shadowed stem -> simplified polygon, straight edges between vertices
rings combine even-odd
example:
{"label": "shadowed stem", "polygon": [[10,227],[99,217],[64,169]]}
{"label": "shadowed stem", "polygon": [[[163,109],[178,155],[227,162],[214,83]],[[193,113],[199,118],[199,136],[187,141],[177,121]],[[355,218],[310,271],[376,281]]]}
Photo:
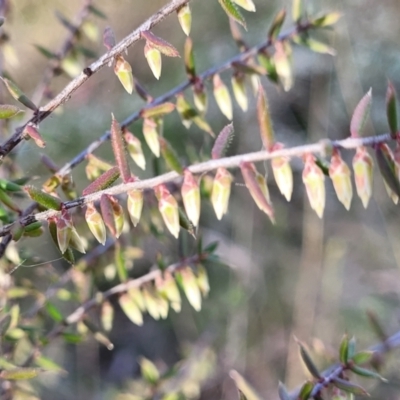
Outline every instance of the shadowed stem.
{"label": "shadowed stem", "polygon": [[[336,363],[321,373],[321,375],[324,379],[323,382],[318,382],[314,387],[310,395],[310,399],[317,395],[322,389],[330,384],[334,379],[338,377],[347,369],[345,365],[338,363]],[[372,351],[379,354],[384,354],[391,350],[395,348],[400,347],[400,330],[385,340],[368,348],[367,350]],[[300,388],[299,388],[290,393],[291,399],[296,400],[300,392]]]}
{"label": "shadowed stem", "polygon": [[[323,140],[313,144],[309,144],[270,152],[264,150],[256,152],[217,159],[213,159],[186,167],[194,174],[201,174],[213,171],[221,167],[226,168],[238,168],[242,162],[258,162],[272,159],[278,157],[300,157],[305,154],[310,153],[324,154],[328,148],[333,148],[354,149],[361,146],[374,146],[380,143],[384,143],[394,140],[389,133],[380,135],[362,138],[351,138],[333,141]],[[99,200],[103,194],[115,195],[119,195],[135,189],[140,190],[151,189],[158,185],[177,180],[183,177],[174,171],[157,176],[157,177],[120,184],[98,192],[69,201],[63,203],[64,209],[70,209],[84,206],[85,204],[94,202]],[[61,212],[53,209],[47,211],[21,218],[18,222],[25,226],[37,221],[44,221],[56,216]],[[6,235],[13,224],[3,226],[0,232],[0,236]]]}
{"label": "shadowed stem", "polygon": [[0,160],[13,150],[23,139],[22,133],[25,127],[28,123],[38,124],[50,115],[57,108],[68,101],[74,92],[88,80],[90,76],[97,72],[106,65],[118,55],[124,52],[131,45],[141,39],[141,32],[149,30],[155,25],[163,20],[165,17],[174,12],[183,5],[189,2],[189,0],[173,0],[154,14],[145,22],[117,44],[109,51],[87,67],[79,76],[74,79],[52,100],[44,106],[40,108],[38,112],[24,125],[16,129],[14,133],[4,144],[0,146]]}

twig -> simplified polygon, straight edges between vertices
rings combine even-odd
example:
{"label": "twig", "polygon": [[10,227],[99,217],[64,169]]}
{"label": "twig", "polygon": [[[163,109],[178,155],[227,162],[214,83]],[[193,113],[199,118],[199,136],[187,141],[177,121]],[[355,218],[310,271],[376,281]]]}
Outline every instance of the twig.
{"label": "twig", "polygon": [[[310,398],[312,398],[315,396],[325,387],[341,374],[346,368],[346,366],[339,363],[336,363],[321,373],[321,375],[324,379],[323,382],[320,382],[315,385],[311,393]],[[384,354],[393,349],[400,346],[400,330],[386,340],[372,346],[368,348],[368,350],[379,354]],[[294,400],[297,399],[300,392],[300,388],[299,388],[290,393],[290,397]]]}
{"label": "twig", "polygon": [[22,134],[25,127],[28,123],[38,124],[50,115],[57,108],[68,101],[76,90],[91,76],[109,63],[116,55],[120,54],[126,49],[141,38],[141,32],[148,30],[161,21],[167,16],[175,11],[181,6],[189,2],[189,0],[173,0],[162,8],[152,16],[138,28],[128,35],[109,51],[87,67],[80,75],[73,80],[52,100],[44,106],[40,108],[38,112],[24,125],[16,129],[14,133],[0,148],[0,160],[13,150],[23,139]]}
{"label": "twig", "polygon": [[[269,39],[242,52],[227,60],[218,66],[212,67],[196,77],[196,80],[190,79],[180,84],[166,93],[154,99],[139,110],[128,117],[121,123],[121,127],[126,128],[134,122],[140,119],[143,112],[145,110],[161,104],[173,98],[191,86],[199,82],[203,82],[208,79],[213,77],[216,74],[232,68],[232,63],[243,62],[254,56],[259,52],[271,46],[272,42]],[[61,177],[61,178],[70,173],[72,169],[85,160],[88,154],[92,153],[110,138],[110,131],[106,131],[101,137],[92,143],[84,150],[61,168],[55,175]],[[310,25],[299,25],[289,31],[282,34],[275,41],[284,41],[297,34],[301,31],[309,29]]]}
{"label": "twig", "polygon": [[[188,170],[195,174],[200,174],[210,172],[220,167],[229,168],[238,168],[242,162],[258,162],[272,159],[278,157],[299,157],[307,153],[315,153],[324,154],[327,148],[331,146],[335,148],[354,149],[360,146],[374,146],[380,143],[385,143],[392,140],[391,135],[387,133],[380,135],[371,137],[359,138],[350,138],[342,140],[330,141],[324,140],[317,143],[304,145],[270,152],[264,150],[256,152],[217,159],[213,159],[204,162],[189,166]],[[83,206],[88,203],[97,202],[103,194],[115,195],[119,195],[135,189],[140,190],[151,189],[158,185],[176,180],[182,177],[177,172],[173,171],[160,175],[156,177],[134,182],[117,185],[104,190],[63,203],[65,209],[70,209]],[[44,221],[56,216],[61,212],[54,210],[47,211],[25,217],[18,221],[25,226],[37,221]],[[12,225],[12,223],[3,227],[0,231],[0,236],[6,235],[9,231]]]}
{"label": "twig", "polygon": [[[139,288],[144,284],[153,281],[165,272],[159,269],[156,269],[138,278],[129,280],[119,284],[104,292],[99,292],[92,298],[81,305],[64,319],[62,323],[55,327],[46,337],[47,341],[56,337],[67,327],[80,321],[85,316],[88,311],[98,305],[99,305],[107,299],[115,295],[127,292],[130,288]],[[165,271],[172,273],[184,267],[196,264],[202,261],[207,256],[204,253],[189,257],[167,267]]]}

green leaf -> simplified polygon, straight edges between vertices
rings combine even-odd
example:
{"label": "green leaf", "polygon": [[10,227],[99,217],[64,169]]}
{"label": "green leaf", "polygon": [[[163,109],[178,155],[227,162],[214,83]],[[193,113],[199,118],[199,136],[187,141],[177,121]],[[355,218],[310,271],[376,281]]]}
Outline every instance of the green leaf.
{"label": "green leaf", "polygon": [[244,18],[238,9],[235,3],[231,0],[219,0],[219,2],[224,10],[228,16],[240,24],[247,30],[246,22]]}
{"label": "green leaf", "polygon": [[348,360],[348,351],[349,339],[347,334],[343,336],[340,346],[339,353],[339,358],[341,363],[346,364]]}
{"label": "green leaf", "polygon": [[102,19],[105,19],[106,21],[107,17],[105,13],[104,13],[98,8],[92,5],[89,5],[88,10],[93,14]]}
{"label": "green leaf", "polygon": [[257,100],[257,114],[261,137],[262,142],[264,147],[267,151],[271,151],[275,140],[274,137],[274,131],[270,114],[269,109],[268,100],[265,91],[260,84],[259,88]]}
{"label": "green leaf", "polygon": [[298,398],[300,400],[305,400],[309,399],[312,391],[314,387],[314,383],[309,381],[306,381],[300,390],[300,392]]}
{"label": "green leaf", "polygon": [[386,96],[386,103],[387,117],[390,131],[392,138],[396,138],[398,130],[397,111],[397,106],[396,91],[392,83],[388,80],[388,84]]}
{"label": "green leaf", "polygon": [[251,386],[248,383],[236,370],[231,370],[229,375],[234,381],[239,391],[241,398],[243,398],[247,400],[261,400],[261,399]]}
{"label": "green leaf", "polygon": [[386,183],[393,192],[400,198],[400,183],[396,175],[395,171],[395,167],[393,157],[391,151],[387,145],[382,143],[377,145],[375,149],[375,153],[378,165],[380,172]]}
{"label": "green leaf", "polygon": [[353,336],[352,336],[349,341],[348,344],[347,358],[350,359],[352,359],[355,353],[356,341],[355,337]]}
{"label": "green leaf", "polygon": [[384,382],[387,382],[387,379],[386,379],[376,372],[371,370],[369,370],[355,365],[350,368],[352,372],[353,372],[358,375],[369,378],[375,378],[379,379]]}
{"label": "green leaf", "polygon": [[286,10],[282,8],[275,17],[269,30],[268,37],[272,43],[274,41],[278,38],[282,26],[286,17]]}
{"label": "green leaf", "polygon": [[339,378],[335,378],[332,382],[334,386],[342,390],[353,394],[365,396],[369,396],[368,392],[365,389],[358,385],[346,380]]}
{"label": "green leaf", "polygon": [[37,365],[45,370],[49,371],[62,372],[66,372],[64,369],[52,360],[48,358],[41,355],[35,358],[35,364],[37,364]]}
{"label": "green leaf", "polygon": [[24,111],[15,106],[11,105],[6,105],[2,104],[4,105],[0,105],[0,119],[8,119],[13,117],[19,113]]}
{"label": "green leaf", "polygon": [[31,379],[39,375],[39,373],[43,372],[43,370],[39,368],[16,368],[8,370],[4,370],[0,372],[0,378],[6,380],[26,380]]}
{"label": "green leaf", "polygon": [[316,18],[315,19],[311,21],[312,26],[321,28],[330,26],[334,24],[341,18],[342,14],[338,12],[333,12],[326,14]]}
{"label": "green leaf", "polygon": [[322,378],[321,377],[320,373],[309,355],[303,344],[296,338],[295,339],[299,347],[300,353],[300,355],[305,365],[312,376],[318,379]]}
{"label": "green leaf", "polygon": [[27,97],[15,83],[10,80],[6,78],[2,78],[0,77],[3,81],[12,97],[16,100],[18,101],[22,104],[34,111],[38,110],[37,109],[36,105]]}
{"label": "green leaf", "polygon": [[292,7],[292,18],[295,23],[299,22],[302,17],[303,13],[303,0],[293,0]]}
{"label": "green leaf", "polygon": [[351,137],[355,138],[359,137],[365,127],[367,119],[368,119],[372,102],[372,89],[370,89],[363,97],[359,102],[356,107],[353,113],[351,120],[350,127]]}
{"label": "green leaf", "polygon": [[49,59],[58,59],[58,58],[57,54],[54,53],[47,49],[42,46],[38,45],[35,44],[36,49],[44,56]]}
{"label": "green leaf", "polygon": [[160,374],[157,368],[153,362],[148,359],[143,357],[139,362],[141,370],[142,375],[145,380],[151,384],[154,385],[158,382],[160,378]]}
{"label": "green leaf", "polygon": [[364,351],[357,353],[352,357],[352,361],[356,364],[364,364],[370,361],[374,354],[374,352],[372,351]]}
{"label": "green leaf", "polygon": [[45,306],[46,310],[51,318],[55,321],[58,322],[62,322],[64,318],[63,317],[63,316],[57,307],[53,304],[49,302],[47,302]]}

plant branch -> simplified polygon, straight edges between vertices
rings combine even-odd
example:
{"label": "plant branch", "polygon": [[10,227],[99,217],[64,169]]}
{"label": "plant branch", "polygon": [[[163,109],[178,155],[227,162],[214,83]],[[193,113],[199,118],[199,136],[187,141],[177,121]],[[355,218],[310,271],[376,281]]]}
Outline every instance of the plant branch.
{"label": "plant branch", "polygon": [[25,127],[29,123],[37,125],[46,118],[56,109],[70,99],[73,93],[95,73],[105,66],[119,54],[141,38],[141,32],[149,30],[155,25],[163,20],[167,16],[178,9],[181,6],[189,2],[189,0],[173,0],[162,8],[152,16],[138,28],[128,35],[109,51],[87,67],[79,76],[74,79],[52,100],[44,106],[40,108],[38,112],[24,125],[16,129],[14,133],[4,144],[0,146],[0,160],[13,150],[23,139],[22,135]]}
{"label": "plant branch", "polygon": [[[258,162],[272,159],[278,157],[300,157],[305,154],[310,153],[319,154],[323,155],[329,147],[341,149],[354,149],[360,146],[369,146],[373,147],[378,144],[387,142],[392,140],[390,133],[380,135],[362,138],[351,138],[333,141],[323,140],[313,144],[309,144],[270,152],[264,150],[256,152],[217,159],[213,159],[186,167],[194,174],[201,174],[213,171],[221,167],[228,168],[238,168],[242,162]],[[83,206],[88,203],[97,202],[103,194],[115,195],[119,195],[135,189],[140,190],[151,189],[158,185],[176,180],[182,177],[177,172],[173,171],[160,175],[156,177],[117,185],[104,190],[63,203],[64,209],[70,209]],[[37,221],[44,221],[56,216],[61,212],[53,209],[47,211],[21,218],[18,222],[25,226]],[[9,231],[12,225],[10,224],[3,227],[0,231],[0,236],[6,235]]]}
{"label": "plant branch", "polygon": [[[115,295],[127,292],[130,288],[138,288],[146,283],[151,282],[162,275],[164,272],[159,269],[155,269],[144,275],[139,278],[129,280],[115,286],[104,292],[99,292],[92,298],[81,305],[64,319],[62,323],[55,327],[46,337],[47,341],[56,337],[67,327],[80,321],[86,314],[89,310],[103,303],[107,299]],[[203,253],[204,254],[199,254],[183,259],[180,261],[167,267],[165,271],[173,273],[184,267],[196,264],[202,261],[208,255]]]}
{"label": "plant branch", "polygon": [[[330,384],[334,379],[338,377],[343,373],[346,368],[346,366],[340,363],[336,363],[321,373],[321,374],[324,379],[323,381],[317,383],[314,387],[309,397],[312,398],[318,394],[322,389]],[[368,348],[368,350],[379,354],[384,354],[393,349],[400,346],[400,330],[394,334],[383,341]],[[290,393],[290,397],[294,400],[298,399],[300,388],[299,388]]]}
{"label": "plant branch", "polygon": [[[259,52],[271,46],[274,43],[269,39],[240,53],[229,59],[217,66],[212,67],[196,77],[196,80],[190,79],[180,84],[166,93],[154,99],[139,110],[128,117],[121,123],[121,128],[123,129],[140,119],[143,112],[147,109],[161,104],[173,98],[197,82],[202,82],[213,77],[216,74],[232,68],[232,64],[236,62],[243,62],[254,56]],[[89,146],[61,168],[55,175],[61,178],[70,173],[73,168],[85,160],[88,154],[92,153],[110,138],[110,131],[106,131],[101,137],[89,145]],[[279,36],[275,41],[285,41],[302,31],[308,30],[311,26],[307,25],[299,25],[284,33]]]}

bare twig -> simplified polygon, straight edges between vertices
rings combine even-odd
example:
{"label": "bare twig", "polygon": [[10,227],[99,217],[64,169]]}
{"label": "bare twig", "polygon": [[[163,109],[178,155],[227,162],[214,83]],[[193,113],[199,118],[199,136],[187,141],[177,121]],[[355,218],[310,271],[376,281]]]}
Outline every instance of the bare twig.
{"label": "bare twig", "polygon": [[[325,154],[327,147],[331,146],[335,148],[354,149],[360,146],[372,146],[392,140],[391,135],[387,133],[380,135],[371,137],[359,138],[350,138],[342,140],[330,141],[324,140],[317,143],[304,145],[270,152],[264,150],[256,152],[217,159],[213,159],[204,162],[189,166],[188,169],[194,174],[201,174],[213,171],[220,167],[229,168],[238,168],[242,162],[259,162],[282,156],[291,157],[299,157],[307,153]],[[160,175],[156,177],[134,182],[117,185],[104,190],[63,203],[64,207],[68,209],[84,206],[85,204],[94,202],[100,200],[102,194],[119,195],[135,189],[143,190],[146,189],[151,189],[158,185],[176,180],[182,177],[177,172],[173,171]],[[25,226],[37,221],[44,221],[56,216],[61,212],[54,210],[49,210],[36,214],[21,218],[18,222]],[[12,223],[3,227],[0,231],[0,236],[6,235],[9,231],[12,225]]]}
{"label": "bare twig", "polygon": [[44,106],[40,108],[38,112],[24,125],[16,129],[14,133],[0,148],[0,160],[14,149],[23,139],[22,134],[25,127],[28,123],[38,124],[50,115],[57,108],[68,101],[76,90],[92,75],[108,64],[116,55],[120,54],[126,49],[141,38],[141,32],[148,30],[161,21],[167,16],[175,11],[181,6],[189,2],[189,0],[173,0],[162,8],[152,16],[138,28],[122,40],[114,47],[96,61],[91,64],[77,77],[73,80],[52,100]]}

